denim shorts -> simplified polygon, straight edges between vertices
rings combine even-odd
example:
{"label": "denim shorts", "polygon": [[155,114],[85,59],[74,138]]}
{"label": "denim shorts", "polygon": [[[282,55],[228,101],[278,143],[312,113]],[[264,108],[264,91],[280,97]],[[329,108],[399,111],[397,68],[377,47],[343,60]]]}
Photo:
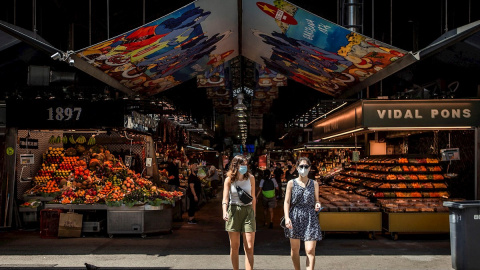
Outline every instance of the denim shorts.
{"label": "denim shorts", "polygon": [[231,204],[228,208],[228,214],[229,218],[225,225],[225,230],[229,232],[256,232],[256,225],[255,214],[252,205],[235,205]]}

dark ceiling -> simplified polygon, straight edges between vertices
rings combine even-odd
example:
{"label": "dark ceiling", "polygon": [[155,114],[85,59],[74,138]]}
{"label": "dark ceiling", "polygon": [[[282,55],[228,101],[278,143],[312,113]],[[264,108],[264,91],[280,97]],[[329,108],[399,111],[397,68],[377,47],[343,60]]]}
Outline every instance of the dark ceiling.
{"label": "dark ceiling", "polygon": [[[403,0],[383,1],[365,0],[363,7],[363,34],[408,51],[416,51],[426,47],[448,30],[461,26],[480,19],[480,1],[448,1],[448,10],[445,9],[446,0]],[[110,1],[109,20],[107,25],[107,1],[92,1],[91,36],[89,36],[89,0],[70,1],[52,0],[37,1],[37,33],[55,47],[63,51],[81,49],[130,30],[143,24],[143,12],[142,1],[128,1],[122,0]],[[25,97],[54,93],[59,96],[68,91],[81,91],[86,95],[102,95],[107,87],[97,80],[63,63],[51,60],[49,56],[23,43],[9,48],[0,52],[0,64],[1,96],[20,93]],[[476,95],[476,87],[479,83],[477,79],[472,79],[471,75],[450,70],[445,62],[451,61],[455,57],[446,55],[440,59],[434,58],[414,65],[370,87],[369,97],[382,95],[393,96],[401,96],[414,85],[425,85],[434,82],[440,87],[456,80],[462,80],[457,96],[464,97]],[[280,87],[279,98],[275,100],[267,118],[278,124],[287,122],[306,111],[321,100],[329,100],[333,98],[290,80],[287,87]],[[213,116],[212,103],[206,96],[205,89],[197,88],[195,80],[191,80],[159,94],[153,98],[168,98],[181,110],[199,119],[206,119],[209,123]],[[52,70],[77,73],[77,80],[74,85],[70,84],[54,83],[48,87],[27,87],[27,69],[28,65],[43,65],[50,66]],[[33,22],[32,17],[32,0],[4,0],[0,12],[0,20],[31,30]],[[341,24],[338,8],[344,1],[338,0],[312,1],[306,0],[295,0],[290,2],[330,21]],[[149,22],[165,15],[191,2],[186,0],[168,1],[145,0],[145,22]],[[367,98],[366,90],[349,98]],[[390,2],[392,2],[392,33],[390,29]],[[466,51],[471,50],[471,45],[459,44]],[[274,130],[277,128],[274,124],[266,127]],[[15,2],[17,12],[13,14]],[[109,93],[116,93],[111,88]]]}

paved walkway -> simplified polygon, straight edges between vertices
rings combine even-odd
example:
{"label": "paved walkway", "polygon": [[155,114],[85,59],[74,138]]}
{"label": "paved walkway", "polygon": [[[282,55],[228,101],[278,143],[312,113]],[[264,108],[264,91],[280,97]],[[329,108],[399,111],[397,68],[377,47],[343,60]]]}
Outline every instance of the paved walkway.
{"label": "paved walkway", "polygon": [[[199,224],[190,225],[185,222],[175,222],[172,234],[153,234],[144,239],[137,235],[117,235],[111,239],[106,236],[89,236],[81,238],[51,239],[40,239],[38,231],[0,231],[0,269],[86,269],[85,263],[97,266],[101,269],[231,269],[228,236],[224,229],[224,223],[221,217],[220,199],[214,199],[203,206],[197,214]],[[325,239],[317,244],[316,269],[451,269],[451,262],[449,236],[445,234],[439,235],[400,235],[399,241],[393,241],[386,235],[377,234],[375,240],[369,240],[366,233],[327,233]],[[289,253],[289,243],[280,227],[269,229],[263,226],[263,211],[259,205],[257,233],[255,244],[255,269],[293,269]],[[276,210],[276,219],[279,220],[282,211],[280,205]],[[241,255],[240,261],[242,270],[244,257]],[[305,256],[301,256],[303,266],[305,262]],[[301,254],[305,255],[302,248]]]}

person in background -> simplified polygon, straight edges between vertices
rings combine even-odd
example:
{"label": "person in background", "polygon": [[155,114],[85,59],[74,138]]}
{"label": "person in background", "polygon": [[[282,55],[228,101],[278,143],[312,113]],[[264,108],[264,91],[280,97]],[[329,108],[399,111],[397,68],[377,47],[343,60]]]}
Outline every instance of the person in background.
{"label": "person in background", "polygon": [[211,165],[207,173],[207,180],[209,180],[211,184],[213,196],[215,199],[218,192],[218,187],[220,183],[220,180],[217,169],[216,168],[214,165]]}
{"label": "person in background", "polygon": [[172,161],[172,157],[168,157],[167,161],[167,165],[166,169],[168,173],[168,179],[169,177],[168,184],[170,188],[170,192],[171,191],[179,190],[178,189],[180,185],[179,174],[179,169],[177,165]]}
{"label": "person in background", "polygon": [[190,167],[191,172],[188,179],[188,189],[187,194],[189,199],[188,220],[188,224],[197,224],[197,220],[195,218],[195,213],[197,209],[199,200],[200,199],[201,189],[201,182],[197,175],[198,169],[198,165],[197,163],[193,163]]}
{"label": "person in background", "polygon": [[270,170],[263,170],[263,176],[260,182],[259,186],[259,190],[256,196],[258,202],[258,199],[261,193],[263,197],[262,202],[264,210],[264,221],[265,221],[264,225],[267,226],[267,209],[270,217],[269,229],[273,228],[274,210],[277,206],[277,202],[275,194],[275,191],[279,189],[278,183],[274,177],[271,177],[271,173]]}
{"label": "person in background", "polygon": [[288,159],[287,164],[287,171],[285,173],[285,177],[287,181],[298,178],[299,175],[297,170],[290,159],[289,161]]}
{"label": "person in background", "polygon": [[[273,172],[275,178],[277,182],[281,184],[282,182],[282,178],[284,174],[284,172],[281,167],[281,165],[278,161],[276,164],[276,167]],[[281,199],[282,197],[282,191],[279,190],[277,193],[277,199]]]}
{"label": "person in background", "polygon": [[308,178],[309,170],[311,166],[310,160],[306,157],[300,157],[297,162],[297,169],[300,176],[287,182],[287,189],[284,203],[285,229],[285,237],[290,239],[291,255],[293,265],[295,270],[300,270],[300,240],[304,241],[306,256],[307,254],[306,267],[307,270],[313,270],[315,265],[315,253],[316,243],[322,239],[319,222],[317,214],[321,209],[321,205],[319,201],[319,187],[317,182]]}
{"label": "person in background", "polygon": [[316,180],[316,176],[318,175],[319,171],[317,166],[317,162],[314,160],[312,160],[311,165],[310,172],[309,170],[308,178],[311,179]]}
{"label": "person in background", "polygon": [[[233,268],[235,270],[239,270],[239,258],[240,236],[243,232],[243,241],[245,256],[245,269],[249,270],[253,269],[254,261],[254,245],[256,226],[255,213],[256,209],[255,188],[255,180],[253,175],[248,172],[248,161],[243,155],[237,155],[231,161],[224,185],[222,204],[223,218],[226,223],[225,227],[230,239],[230,256]],[[253,196],[253,200],[249,204],[244,204],[239,198],[236,186],[241,188],[246,192]]]}
{"label": "person in background", "polygon": [[281,182],[283,174],[284,174],[284,172],[281,168],[281,164],[277,162],[276,165],[276,167],[274,171],[273,172],[275,179],[279,182]]}

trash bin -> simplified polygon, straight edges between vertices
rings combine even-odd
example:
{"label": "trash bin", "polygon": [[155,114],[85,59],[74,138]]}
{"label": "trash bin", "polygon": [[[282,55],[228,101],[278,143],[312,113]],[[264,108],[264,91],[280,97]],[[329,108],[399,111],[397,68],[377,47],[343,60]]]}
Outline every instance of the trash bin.
{"label": "trash bin", "polygon": [[450,213],[449,217],[450,223],[450,235],[451,249],[452,267],[455,269],[479,269],[480,263],[480,258],[479,254],[480,246],[480,201],[459,201],[457,202],[444,202],[443,205],[450,208]]}

